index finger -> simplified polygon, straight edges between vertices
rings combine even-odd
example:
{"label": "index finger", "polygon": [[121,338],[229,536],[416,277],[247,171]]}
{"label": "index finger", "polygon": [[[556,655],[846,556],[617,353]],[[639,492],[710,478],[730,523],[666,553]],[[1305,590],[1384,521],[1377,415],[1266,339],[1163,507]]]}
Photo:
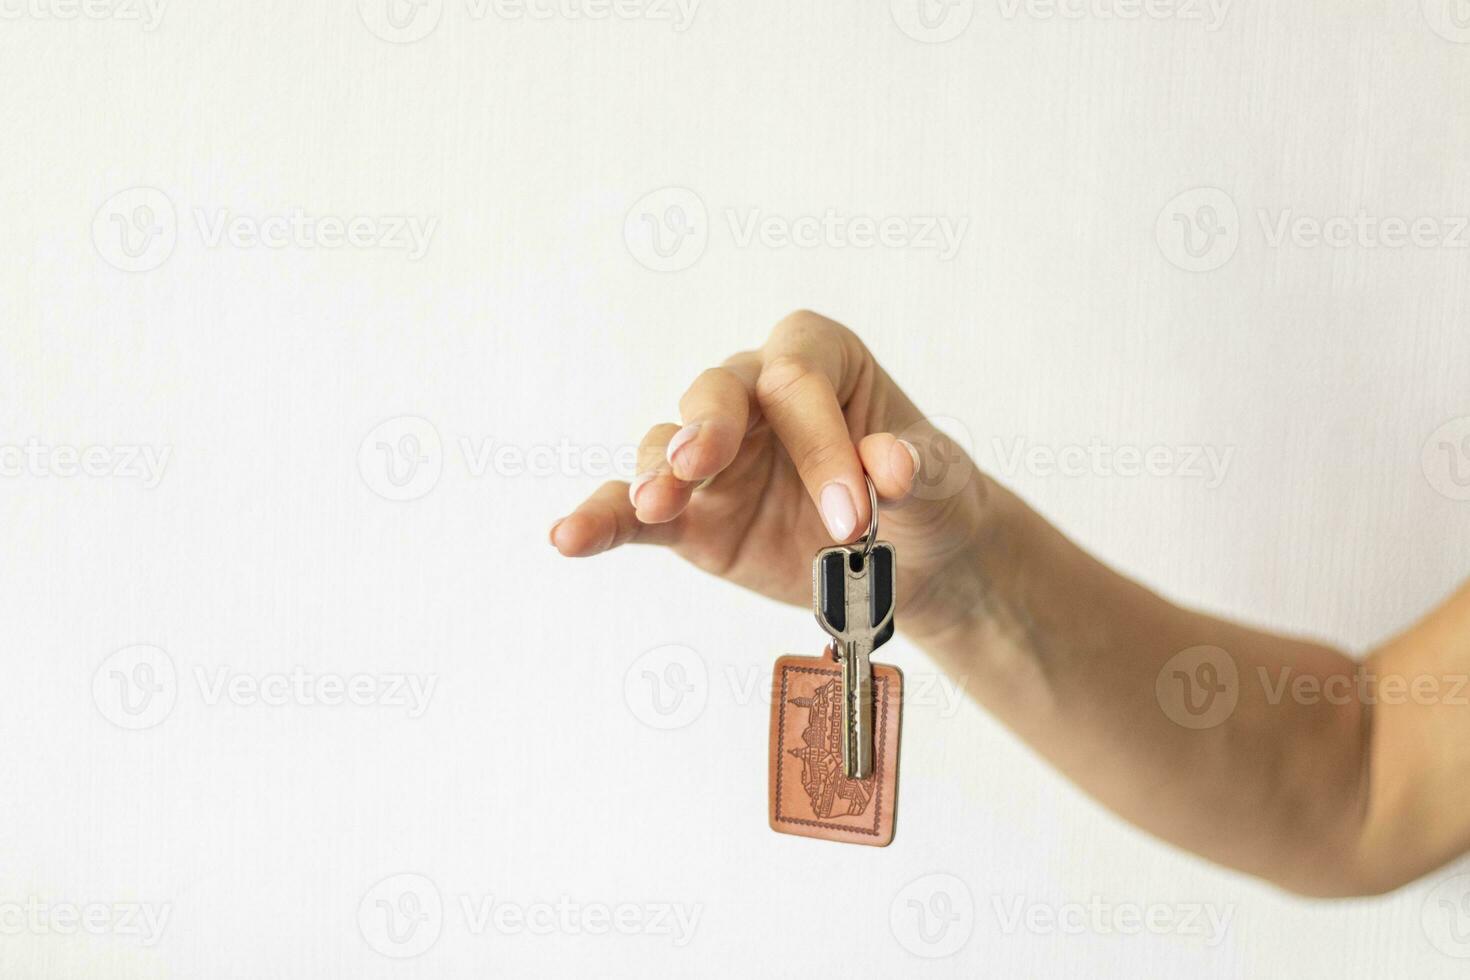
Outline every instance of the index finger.
{"label": "index finger", "polygon": [[867,360],[866,351],[849,331],[829,319],[803,311],[779,322],[763,351],[763,365],[756,383],[757,402],[790,457],[829,532],[837,543],[851,542],[860,527],[866,527],[871,511],[863,468],[843,408],[844,401],[851,396]]}

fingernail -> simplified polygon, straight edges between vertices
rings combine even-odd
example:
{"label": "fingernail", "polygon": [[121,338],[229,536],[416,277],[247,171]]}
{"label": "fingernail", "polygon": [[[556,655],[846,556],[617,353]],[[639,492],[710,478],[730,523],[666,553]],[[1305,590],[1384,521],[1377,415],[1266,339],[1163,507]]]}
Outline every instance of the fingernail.
{"label": "fingernail", "polygon": [[658,474],[649,472],[637,475],[631,483],[629,493],[630,501],[636,510],[638,506],[638,496],[643,487],[653,480]]}
{"label": "fingernail", "polygon": [[822,516],[835,541],[842,542],[848,540],[856,527],[857,515],[851,495],[843,483],[833,482],[826,485],[821,492],[820,501]]}
{"label": "fingernail", "polygon": [[675,458],[680,450],[696,438],[703,423],[690,423],[676,432],[667,445],[666,456],[671,465],[675,464]]}
{"label": "fingernail", "polygon": [[896,441],[905,449],[906,449],[913,462],[913,466],[914,476],[917,477],[920,470],[920,456],[915,446],[903,438]]}
{"label": "fingernail", "polygon": [[561,518],[554,522],[550,529],[548,536],[549,542],[554,546],[556,545],[555,540],[556,531],[566,518]]}

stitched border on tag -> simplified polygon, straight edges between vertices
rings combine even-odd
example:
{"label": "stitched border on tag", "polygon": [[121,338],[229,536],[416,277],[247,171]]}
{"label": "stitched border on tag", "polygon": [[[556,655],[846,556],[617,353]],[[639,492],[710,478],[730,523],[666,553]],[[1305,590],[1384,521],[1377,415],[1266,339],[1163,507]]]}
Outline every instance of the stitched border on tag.
{"label": "stitched border on tag", "polygon": [[861,826],[786,816],[782,811],[782,783],[784,771],[784,743],[786,712],[788,701],[788,674],[793,672],[814,674],[820,677],[840,678],[841,670],[782,665],[781,700],[778,709],[778,737],[776,763],[776,818],[779,822],[815,827],[871,836],[881,836],[880,830],[883,801],[883,764],[887,732],[887,718],[889,699],[889,677],[875,677],[875,686],[880,688],[880,704],[879,741],[875,747],[873,779],[877,781],[874,799],[873,824],[871,829]]}

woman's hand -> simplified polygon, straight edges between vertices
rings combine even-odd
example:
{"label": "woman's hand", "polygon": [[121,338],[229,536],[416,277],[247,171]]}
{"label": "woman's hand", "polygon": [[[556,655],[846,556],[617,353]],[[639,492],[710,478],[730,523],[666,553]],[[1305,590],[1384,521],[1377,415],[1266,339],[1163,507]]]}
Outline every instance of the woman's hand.
{"label": "woman's hand", "polygon": [[564,556],[589,556],[632,542],[664,544],[701,569],[796,606],[811,603],[811,560],[819,547],[858,540],[869,526],[869,500],[863,473],[872,479],[882,508],[881,538],[893,542],[900,557],[897,626],[915,638],[937,635],[966,620],[976,603],[959,584],[973,578],[974,545],[985,515],[986,483],[967,456],[925,420],[852,331],[817,314],[801,311],[782,319],[760,350],[740,353],[699,375],[679,402],[681,423],[655,424],[642,439],[633,484],[611,480],[551,528],[551,541]]}

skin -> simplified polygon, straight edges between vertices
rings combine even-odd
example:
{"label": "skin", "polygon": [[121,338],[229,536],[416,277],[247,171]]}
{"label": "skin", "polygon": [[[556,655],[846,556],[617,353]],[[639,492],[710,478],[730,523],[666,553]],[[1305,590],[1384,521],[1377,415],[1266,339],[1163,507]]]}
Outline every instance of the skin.
{"label": "skin", "polygon": [[[857,540],[869,524],[865,472],[880,495],[883,534],[901,558],[898,627],[992,712],[1083,790],[1136,826],[1213,861],[1309,896],[1351,896],[1386,892],[1419,878],[1470,848],[1470,586],[1361,661],[1320,643],[1263,632],[1185,609],[1134,583],[1091,557],[953,448],[891,380],[852,331],[805,310],[781,320],[761,350],[740,353],[698,376],[678,404],[682,423],[654,425],[641,442],[636,480],[608,482],[550,530],[551,543],[566,557],[587,557],[633,542],[664,545],[707,572],[794,605],[810,605],[810,557],[820,547]],[[1204,703],[1204,683],[1233,688],[1237,703],[1223,717],[1184,710]],[[846,492],[850,513],[834,507],[831,486]]]}

